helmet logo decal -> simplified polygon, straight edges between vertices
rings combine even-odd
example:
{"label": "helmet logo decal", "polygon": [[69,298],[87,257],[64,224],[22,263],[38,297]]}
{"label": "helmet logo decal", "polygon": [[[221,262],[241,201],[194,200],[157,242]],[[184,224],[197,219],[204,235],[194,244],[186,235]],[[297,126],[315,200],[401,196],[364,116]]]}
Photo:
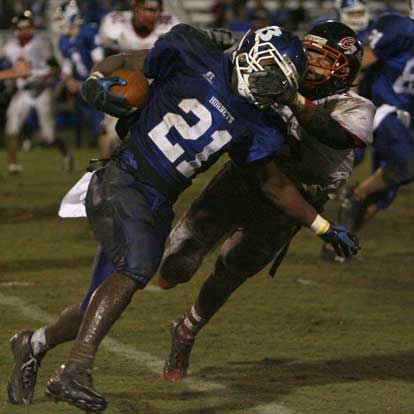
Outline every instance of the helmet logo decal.
{"label": "helmet logo decal", "polygon": [[261,41],[267,42],[271,40],[273,36],[281,36],[282,32],[280,28],[276,26],[272,26],[270,27],[264,28],[256,31],[257,36],[259,37]]}
{"label": "helmet logo decal", "polygon": [[349,36],[344,38],[339,41],[339,45],[343,50],[344,48],[344,54],[348,55],[350,54],[354,54],[357,50],[356,43],[356,39],[352,37]]}

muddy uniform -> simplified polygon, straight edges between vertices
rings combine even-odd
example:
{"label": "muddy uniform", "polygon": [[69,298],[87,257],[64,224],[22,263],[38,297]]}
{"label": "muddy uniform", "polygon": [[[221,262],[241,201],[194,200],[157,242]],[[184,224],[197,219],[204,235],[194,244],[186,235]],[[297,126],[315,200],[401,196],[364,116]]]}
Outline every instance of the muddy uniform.
{"label": "muddy uniform", "polygon": [[[219,241],[228,236],[221,249],[218,263],[223,264],[242,277],[253,276],[269,263],[279,251],[284,257],[290,240],[300,227],[297,223],[272,205],[261,192],[257,179],[247,172],[235,167],[229,161],[209,183],[171,233],[169,246],[165,252],[161,270],[162,277],[172,283],[182,283],[189,280],[197,270],[206,256]],[[278,166],[291,180],[295,182],[302,193],[318,210],[322,210],[324,204],[346,181],[351,174],[353,161],[353,151],[332,149],[320,143],[301,129],[296,119],[290,115],[289,128],[290,138],[283,155],[279,155],[275,160]],[[366,144],[372,143],[372,127],[375,110],[371,102],[353,93],[337,95],[315,102],[331,112],[332,117]]]}

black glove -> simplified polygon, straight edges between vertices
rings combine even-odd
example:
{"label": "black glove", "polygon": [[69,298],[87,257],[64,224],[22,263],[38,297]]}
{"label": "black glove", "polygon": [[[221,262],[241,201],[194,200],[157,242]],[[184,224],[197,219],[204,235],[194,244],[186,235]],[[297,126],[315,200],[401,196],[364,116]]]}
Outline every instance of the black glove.
{"label": "black glove", "polygon": [[99,110],[119,118],[129,115],[133,110],[128,103],[126,98],[124,97],[110,92],[110,88],[115,85],[125,86],[128,83],[123,79],[119,77],[113,77],[107,78],[92,74],[82,85],[82,95],[87,102]]}
{"label": "black glove", "polygon": [[226,50],[233,46],[237,43],[237,39],[233,36],[232,32],[226,29],[220,28],[214,28],[216,29],[212,29],[206,30],[206,33],[211,40],[222,50]]}
{"label": "black glove", "polygon": [[249,87],[254,97],[260,102],[264,99],[267,101],[271,100],[274,103],[285,105],[289,105],[297,95],[297,88],[291,84],[282,72],[280,68],[273,66],[265,67],[265,70],[252,73],[249,78]]}
{"label": "black glove", "polygon": [[352,255],[356,255],[360,248],[359,243],[357,236],[345,229],[345,228],[331,223],[328,231],[323,234],[319,236],[327,243],[331,244],[335,251],[338,256],[342,256],[349,257]]}

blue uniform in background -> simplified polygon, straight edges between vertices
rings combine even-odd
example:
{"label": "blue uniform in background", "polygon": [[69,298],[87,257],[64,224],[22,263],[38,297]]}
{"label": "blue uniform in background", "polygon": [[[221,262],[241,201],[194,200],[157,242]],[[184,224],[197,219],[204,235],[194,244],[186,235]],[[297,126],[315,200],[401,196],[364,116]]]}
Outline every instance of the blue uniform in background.
{"label": "blue uniform in background", "polygon": [[[374,170],[380,167],[391,166],[399,181],[403,184],[408,181],[407,165],[414,157],[413,123],[414,107],[414,23],[411,19],[395,14],[390,14],[380,18],[372,27],[367,41],[379,61],[368,69],[364,83],[365,96],[372,100],[377,108],[377,112],[374,123],[373,166]],[[389,206],[395,198],[399,186],[395,186],[386,191],[376,194],[371,198],[371,202],[376,202],[379,208],[383,209]]]}
{"label": "blue uniform in background", "polygon": [[[371,99],[369,89],[370,82],[368,77],[364,76],[362,80],[359,82],[358,89],[358,94],[368,99]],[[354,148],[354,167],[359,165],[363,162],[366,152],[366,148]],[[357,32],[358,37],[364,47],[366,44],[369,36],[371,29],[372,22],[369,27],[365,29],[361,30]]]}
{"label": "blue uniform in background", "polygon": [[[83,81],[88,77],[91,70],[95,63],[103,58],[103,50],[99,44],[97,35],[99,27],[94,23],[82,25],[78,34],[74,38],[67,35],[62,35],[59,40],[59,48],[64,58],[63,69],[63,73],[71,75],[75,79],[79,81]],[[103,119],[103,113],[98,111],[86,103],[83,99],[80,94],[76,94],[76,104],[81,113],[82,119],[87,122],[92,131],[94,138],[98,137],[102,132],[101,123]]]}
{"label": "blue uniform in background", "polygon": [[[258,109],[231,89],[232,64],[228,55],[223,54],[204,34],[190,26],[182,24],[176,26],[168,33],[159,39],[145,61],[144,70],[146,76],[153,79],[150,99],[141,112],[139,119],[132,125],[127,143],[119,156],[119,166],[113,165],[105,169],[103,179],[96,174],[89,188],[86,203],[88,218],[106,254],[117,270],[133,278],[144,286],[157,270],[163,253],[165,239],[168,235],[173,217],[171,203],[192,181],[197,174],[208,169],[223,153],[228,153],[235,163],[244,166],[268,159],[282,147],[285,135],[285,123],[275,112],[269,114]],[[101,257],[96,261],[97,267],[89,293],[84,302],[85,307],[92,293],[105,277],[104,273],[111,274],[114,269]],[[160,186],[148,185],[142,177],[148,168],[155,173]],[[105,211],[112,211],[106,216]]]}

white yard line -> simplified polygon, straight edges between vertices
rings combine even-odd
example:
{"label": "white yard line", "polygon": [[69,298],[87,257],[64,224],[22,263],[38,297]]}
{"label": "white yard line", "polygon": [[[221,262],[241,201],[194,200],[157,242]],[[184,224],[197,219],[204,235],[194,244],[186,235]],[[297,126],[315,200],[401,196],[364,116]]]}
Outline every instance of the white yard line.
{"label": "white yard line", "polygon": [[[157,374],[161,374],[165,362],[146,352],[140,351],[134,347],[123,343],[111,337],[107,337],[102,344],[105,349],[119,356],[123,356],[143,366],[152,372]],[[35,305],[31,305],[22,299],[14,296],[8,296],[0,293],[0,305],[11,307],[15,310],[19,310],[24,317],[31,320],[42,324],[51,322],[53,318],[52,316]],[[203,380],[196,377],[191,377],[182,381],[190,390],[201,392],[205,392],[215,390],[222,390],[226,388],[225,385],[213,382]],[[250,408],[249,412],[256,414],[295,414],[298,412],[276,403],[268,404]],[[113,407],[111,410],[114,414],[116,412]]]}
{"label": "white yard line", "polygon": [[252,408],[253,413],[256,414],[295,414],[295,413],[299,414],[297,411],[286,408],[286,407],[276,403],[272,403],[264,405],[263,405]]}

